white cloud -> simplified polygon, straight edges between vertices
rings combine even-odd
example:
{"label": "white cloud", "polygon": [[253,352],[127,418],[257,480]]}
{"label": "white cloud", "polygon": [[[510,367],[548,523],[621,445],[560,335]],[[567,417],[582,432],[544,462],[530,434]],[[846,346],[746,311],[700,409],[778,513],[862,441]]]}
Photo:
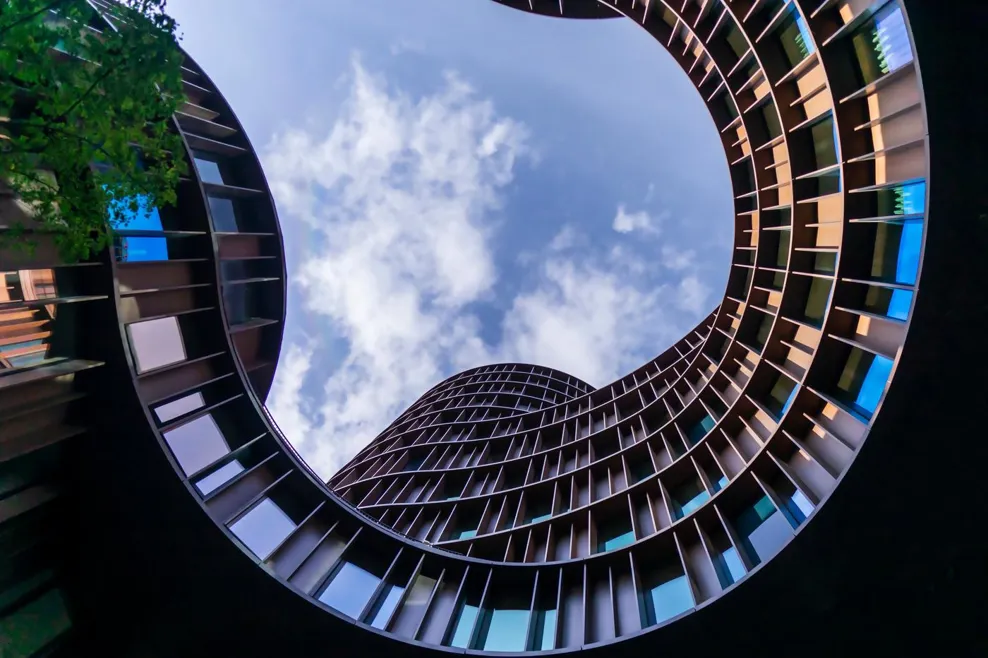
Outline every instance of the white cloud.
{"label": "white cloud", "polygon": [[696,252],[691,249],[682,249],[669,245],[665,245],[661,248],[662,264],[667,268],[674,271],[680,271],[689,269],[694,267],[696,263]]}
{"label": "white cloud", "polygon": [[[507,306],[497,344],[484,343],[474,306],[493,300],[498,276],[492,251],[502,198],[521,161],[535,161],[525,126],[501,115],[455,74],[448,74],[440,91],[417,99],[392,88],[354,61],[349,96],[329,129],[290,129],[274,137],[266,152],[265,167],[285,222],[304,246],[300,261],[292,264],[292,287],[299,295],[310,336],[285,346],[269,407],[286,435],[321,476],[329,476],[390,423],[411,402],[444,377],[465,368],[502,360],[532,362],[560,369],[600,386],[664,349],[704,313],[709,290],[697,277],[692,262],[663,253],[661,259],[644,259],[627,245],[596,244],[574,226],[563,226],[541,253],[535,276]],[[627,214],[620,206],[614,228],[629,222],[632,230],[657,231],[659,220],[644,213]],[[685,251],[670,244],[670,255]]]}
{"label": "white cloud", "polygon": [[584,241],[585,237],[576,228],[569,224],[565,224],[557,233],[549,243],[548,248],[550,252],[558,252],[567,250],[572,248],[579,243]]}
{"label": "white cloud", "polygon": [[426,52],[426,47],[422,42],[405,39],[401,39],[391,44],[390,49],[391,55],[396,56],[407,53],[416,54],[420,54]]}
{"label": "white cloud", "polygon": [[663,311],[674,299],[675,290],[667,284],[654,285],[647,279],[633,275],[638,266],[632,263],[628,271],[585,260],[550,259],[543,266],[543,279],[533,290],[519,295],[505,317],[503,343],[499,356],[501,360],[517,360],[549,365],[596,385],[608,383],[658,353],[681,335],[687,326]]}
{"label": "white cloud", "polygon": [[[453,368],[478,361],[485,355],[476,318],[461,313],[464,306],[487,295],[497,278],[487,240],[501,189],[511,181],[517,161],[529,156],[526,128],[513,120],[497,116],[491,103],[477,98],[472,89],[455,75],[448,75],[440,92],[417,100],[395,91],[354,61],[350,94],[333,126],[324,135],[293,129],[274,137],[264,161],[281,210],[310,228],[306,251],[292,282],[300,289],[304,310],[323,324],[324,334],[344,338],[348,348],[331,373],[312,372],[326,345],[290,347],[279,369],[271,406],[277,420],[308,461],[325,476],[379,432],[406,405]],[[307,405],[302,391],[311,389],[316,374],[324,379],[322,395]]]}
{"label": "white cloud", "polygon": [[632,213],[628,213],[624,205],[619,205],[616,216],[614,217],[612,225],[613,230],[625,234],[637,231],[654,235],[659,234],[661,222],[666,218],[666,214],[662,214],[654,217],[645,211],[640,211]]}

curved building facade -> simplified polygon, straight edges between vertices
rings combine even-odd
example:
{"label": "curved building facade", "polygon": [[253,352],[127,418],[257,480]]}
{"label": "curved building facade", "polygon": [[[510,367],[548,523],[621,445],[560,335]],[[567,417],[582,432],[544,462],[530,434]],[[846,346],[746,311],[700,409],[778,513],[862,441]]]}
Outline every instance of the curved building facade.
{"label": "curved building facade", "polygon": [[[977,215],[969,189],[979,156],[962,148],[978,130],[957,131],[956,112],[974,99],[950,95],[970,81],[946,70],[931,77],[918,61],[944,61],[969,46],[944,39],[956,17],[908,0],[616,0],[504,0],[502,4],[549,16],[634,19],[672,55],[697,87],[722,138],[733,184],[735,237],[729,280],[720,306],[672,347],[628,375],[599,388],[539,365],[499,364],[461,372],[431,389],[326,484],[305,465],[264,408],[282,338],[286,283],[283,247],[275,209],[256,156],[227,102],[191,57],[183,71],[189,101],[174,119],[194,175],[180,186],[178,207],[158,210],[154,224],[121,230],[114,249],[91,262],[66,266],[45,243],[34,254],[0,253],[7,284],[0,325],[0,645],[5,655],[238,656],[582,652],[597,655],[830,655],[842,651],[964,656],[977,651],[984,595],[983,542],[969,509],[978,481],[978,416],[943,411],[975,408],[987,386],[964,383],[980,341],[967,327],[984,323],[984,230],[954,221]],[[16,200],[0,198],[0,211],[16,212]]]}

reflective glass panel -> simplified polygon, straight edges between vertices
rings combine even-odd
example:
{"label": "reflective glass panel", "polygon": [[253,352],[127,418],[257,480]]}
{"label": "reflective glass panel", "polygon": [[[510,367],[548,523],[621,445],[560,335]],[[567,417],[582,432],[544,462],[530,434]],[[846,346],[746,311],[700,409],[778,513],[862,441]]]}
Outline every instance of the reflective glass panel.
{"label": "reflective glass panel", "polygon": [[351,562],[345,562],[338,570],[320,596],[319,600],[351,618],[357,619],[364,607],[371,598],[380,582],[380,578]]}
{"label": "reflective glass panel", "polygon": [[261,560],[266,559],[275,548],[294,530],[295,525],[287,515],[269,498],[265,498],[252,509],[230,526],[230,531],[236,536]]}

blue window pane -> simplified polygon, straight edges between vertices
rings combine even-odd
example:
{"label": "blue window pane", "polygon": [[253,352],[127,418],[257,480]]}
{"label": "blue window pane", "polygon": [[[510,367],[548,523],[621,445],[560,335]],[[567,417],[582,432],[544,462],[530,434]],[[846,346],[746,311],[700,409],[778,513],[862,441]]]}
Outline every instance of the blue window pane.
{"label": "blue window pane", "polygon": [[230,531],[235,535],[260,559],[266,559],[270,554],[294,529],[295,525],[287,515],[271,500],[266,498],[230,527]]}
{"label": "blue window pane", "polygon": [[885,357],[876,355],[872,361],[865,376],[855,402],[858,406],[866,410],[869,415],[873,413],[885,388],[890,375],[893,364],[891,360]]}
{"label": "blue window pane", "polygon": [[400,600],[405,588],[394,584],[389,584],[381,594],[375,607],[371,612],[369,616],[369,623],[376,628],[383,629]]}
{"label": "blue window pane", "polygon": [[597,552],[603,552],[616,549],[625,546],[634,542],[635,538],[634,532],[628,519],[626,514],[620,514],[615,517],[610,519],[605,522],[598,522],[597,529]]}
{"label": "blue window pane", "polygon": [[700,506],[709,499],[709,495],[706,491],[702,491],[681,506],[681,517],[689,514]]}
{"label": "blue window pane", "polygon": [[798,386],[795,386],[790,393],[786,401],[783,406],[782,411],[784,415],[791,405],[795,397],[798,390]]}
{"label": "blue window pane", "polygon": [[727,477],[722,475],[715,483],[715,491],[719,491],[728,484],[729,481]]}
{"label": "blue window pane", "polygon": [[741,512],[736,518],[734,524],[741,543],[753,563],[757,564],[775,554],[792,534],[792,529],[782,514],[778,513],[775,507],[767,496],[762,496],[755,504]]}
{"label": "blue window pane", "polygon": [[217,162],[198,155],[197,154],[194,158],[196,167],[199,173],[199,177],[203,182],[224,185],[223,177]]}
{"label": "blue window pane", "polygon": [[710,496],[706,490],[697,479],[693,479],[686,482],[671,493],[673,512],[676,519],[680,519],[686,516],[699,507],[708,500]]}
{"label": "blue window pane", "polygon": [[352,563],[346,562],[339,568],[329,584],[319,597],[319,600],[351,618],[357,619],[364,607],[373,595],[380,581],[379,577]]}
{"label": "blue window pane", "polygon": [[892,292],[887,311],[888,317],[906,320],[908,317],[913,295],[911,291],[897,289]]}
{"label": "blue window pane", "polygon": [[798,29],[800,37],[800,45],[804,48],[807,55],[815,51],[814,50],[813,41],[808,28],[802,16],[800,15],[796,17],[796,25]]}
{"label": "blue window pane", "polygon": [[796,525],[801,524],[814,509],[813,505],[800,490],[795,489],[793,493],[785,499],[786,508]]}
{"label": "blue window pane", "polygon": [[450,642],[450,646],[461,648],[468,648],[470,641],[470,636],[476,620],[478,612],[478,607],[473,605],[463,604],[456,622],[454,633]]}
{"label": "blue window pane", "polygon": [[464,530],[460,532],[457,538],[460,539],[466,539],[471,538],[476,536],[478,530],[474,529],[472,530]]}
{"label": "blue window pane", "polygon": [[901,186],[894,190],[895,200],[894,202],[895,206],[894,214],[903,215],[918,214],[924,212],[925,208],[926,188],[926,182],[922,181]]}
{"label": "blue window pane", "polygon": [[903,223],[896,266],[896,282],[914,284],[916,280],[922,243],[923,229],[922,222],[918,220],[910,220]]}
{"label": "blue window pane", "polygon": [[34,339],[36,340],[24,341],[0,346],[0,351],[5,352],[11,352],[19,349],[43,345],[43,339]]}
{"label": "blue window pane", "polygon": [[167,239],[163,237],[126,237],[121,240],[121,247],[118,253],[118,261],[123,262],[132,262],[166,260],[168,259]]}
{"label": "blue window pane", "polygon": [[705,435],[715,427],[715,420],[708,414],[689,430],[687,437],[692,445],[697,442]]}
{"label": "blue window pane", "polygon": [[13,367],[23,367],[37,364],[45,360],[46,356],[46,352],[44,351],[28,354],[9,357],[7,359]]}
{"label": "blue window pane", "polygon": [[732,582],[736,582],[747,573],[735,547],[731,547],[722,553],[722,558],[731,577]]}
{"label": "blue window pane", "polygon": [[654,625],[677,615],[693,607],[694,603],[690,587],[685,575],[681,575],[651,586],[646,586],[644,618],[644,626]]}
{"label": "blue window pane", "polygon": [[911,62],[913,58],[908,33],[901,11],[896,5],[892,4],[878,14],[873,32],[873,43],[883,70],[886,73],[896,70]]}
{"label": "blue window pane", "polygon": [[557,614],[555,609],[549,609],[536,611],[536,618],[534,619],[533,650],[549,650],[555,648],[555,644],[556,624]]}
{"label": "blue window pane", "polygon": [[489,613],[490,617],[488,628],[481,648],[487,651],[525,651],[529,616],[528,610],[512,609],[495,609]]}
{"label": "blue window pane", "polygon": [[201,494],[205,496],[227,482],[235,476],[243,471],[244,469],[240,462],[235,460],[223,466],[212,473],[200,479],[195,485]]}
{"label": "blue window pane", "polygon": [[[131,230],[152,231],[162,231],[163,227],[158,209],[149,205],[146,196],[137,196],[137,212],[128,207],[128,201],[124,200],[112,205],[110,209],[111,223],[115,228]],[[167,240],[163,237],[127,237],[122,239],[118,259],[124,262],[163,260],[168,260]]]}
{"label": "blue window pane", "polygon": [[629,545],[635,541],[634,531],[630,530],[615,537],[612,537],[601,542],[601,552],[613,550]]}
{"label": "blue window pane", "polygon": [[235,207],[233,200],[219,197],[209,196],[208,201],[213,223],[214,230],[218,232],[238,232],[238,226]]}
{"label": "blue window pane", "polygon": [[746,570],[737,551],[733,546],[729,547],[717,555],[713,559],[715,570],[721,583],[722,587],[726,588],[739,580],[746,575]]}
{"label": "blue window pane", "polygon": [[551,513],[546,513],[532,518],[529,523],[536,523],[551,518]]}

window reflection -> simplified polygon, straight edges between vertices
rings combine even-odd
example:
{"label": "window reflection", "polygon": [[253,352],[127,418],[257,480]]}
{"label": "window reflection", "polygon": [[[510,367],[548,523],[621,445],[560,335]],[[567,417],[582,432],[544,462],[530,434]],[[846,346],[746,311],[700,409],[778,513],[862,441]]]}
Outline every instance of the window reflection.
{"label": "window reflection", "polygon": [[208,414],[193,420],[165,433],[164,438],[183,471],[188,475],[199,471],[216,462],[230,451],[225,438],[212,416]]}
{"label": "window reflection", "polygon": [[380,578],[351,562],[345,562],[340,566],[322,594],[318,596],[319,600],[351,618],[357,619],[365,606],[371,598],[380,582]]}
{"label": "window reflection", "polygon": [[759,500],[739,513],[733,521],[741,544],[752,563],[756,565],[774,555],[792,534],[792,529],[767,496],[762,496]]}
{"label": "window reflection", "polygon": [[182,361],[186,359],[185,348],[177,317],[169,317],[155,320],[133,323],[127,326],[131,347],[137,370],[140,373]]}
{"label": "window reflection", "polygon": [[265,560],[278,545],[294,530],[295,525],[283,510],[269,498],[265,498],[230,527],[230,531],[241,541],[261,560]]}
{"label": "window reflection", "polygon": [[200,178],[203,182],[222,185],[224,181],[219,162],[208,155],[197,152],[193,154],[195,163]]}
{"label": "window reflection", "polygon": [[643,627],[651,626],[671,618],[693,607],[694,602],[691,590],[685,575],[680,569],[671,567],[666,569],[653,571],[645,576],[642,583],[643,595],[640,601],[640,612]]}

